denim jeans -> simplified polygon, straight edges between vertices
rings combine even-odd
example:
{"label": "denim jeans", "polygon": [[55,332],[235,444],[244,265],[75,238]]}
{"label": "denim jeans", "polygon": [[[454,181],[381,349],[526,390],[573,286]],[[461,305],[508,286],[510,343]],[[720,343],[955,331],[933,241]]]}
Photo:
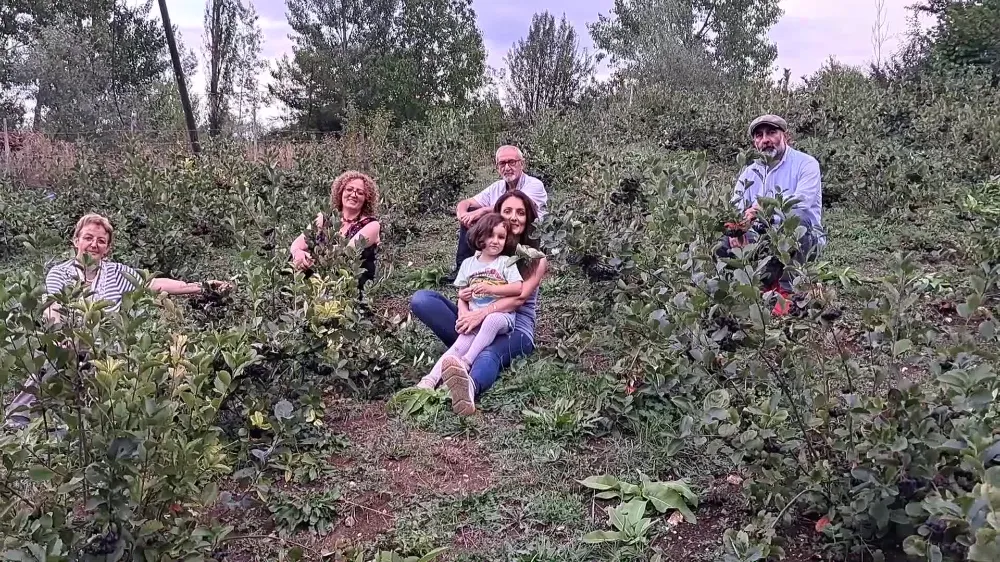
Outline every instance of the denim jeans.
{"label": "denim jeans", "polygon": [[[515,358],[530,355],[534,350],[534,346],[530,338],[522,332],[516,330],[499,336],[477,356],[470,369],[470,375],[474,383],[476,397],[487,391],[495,382],[502,370],[508,368]],[[458,317],[458,309],[456,304],[439,293],[428,290],[418,290],[411,299],[410,308],[415,317],[430,329],[446,347],[450,347],[456,341],[458,334],[455,327]]]}
{"label": "denim jeans", "polygon": [[466,259],[475,255],[475,251],[469,246],[468,237],[468,229],[460,225],[458,235],[458,241],[456,253],[456,262],[455,269],[456,273],[460,269],[462,264]]}

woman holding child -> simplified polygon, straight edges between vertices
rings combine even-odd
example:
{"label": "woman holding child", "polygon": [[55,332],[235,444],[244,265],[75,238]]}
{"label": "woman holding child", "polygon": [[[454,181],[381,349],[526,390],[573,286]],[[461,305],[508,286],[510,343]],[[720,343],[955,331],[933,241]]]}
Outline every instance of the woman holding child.
{"label": "woman holding child", "polygon": [[[422,379],[418,386],[431,389],[443,380],[449,391],[455,413],[465,416],[475,413],[475,399],[493,385],[502,369],[507,368],[518,357],[530,355],[534,350],[534,335],[539,287],[548,267],[546,258],[517,262],[516,269],[506,267],[506,256],[495,256],[498,243],[503,245],[502,254],[511,255],[518,244],[538,249],[538,242],[531,237],[537,212],[534,202],[520,190],[506,192],[494,205],[494,213],[481,218],[470,238],[480,252],[464,261],[455,285],[463,285],[458,294],[458,304],[435,292],[421,289],[411,299],[411,310],[449,349],[439,360],[430,374]],[[475,275],[485,269],[485,274]],[[489,219],[482,227],[477,226]]]}

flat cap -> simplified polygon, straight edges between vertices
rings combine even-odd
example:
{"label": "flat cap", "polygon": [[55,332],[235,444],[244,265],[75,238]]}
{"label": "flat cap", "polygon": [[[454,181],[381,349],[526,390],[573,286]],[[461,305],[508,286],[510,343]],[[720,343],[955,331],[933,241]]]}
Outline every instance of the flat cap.
{"label": "flat cap", "polygon": [[761,125],[769,125],[774,127],[783,131],[787,131],[788,127],[787,122],[782,117],[771,114],[766,114],[754,119],[748,127],[748,132],[749,136],[753,137],[755,129]]}

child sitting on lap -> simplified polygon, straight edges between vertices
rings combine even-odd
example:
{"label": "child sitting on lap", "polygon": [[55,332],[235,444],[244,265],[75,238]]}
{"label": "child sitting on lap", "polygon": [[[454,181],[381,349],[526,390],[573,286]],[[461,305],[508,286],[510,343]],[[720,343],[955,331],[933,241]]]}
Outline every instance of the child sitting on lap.
{"label": "child sitting on lap", "polygon": [[[516,266],[507,264],[509,257],[502,255],[507,245],[509,230],[506,220],[498,213],[491,213],[479,219],[468,232],[470,248],[477,250],[476,254],[463,262],[454,283],[458,288],[473,287],[478,284],[503,285],[501,290],[492,289],[490,294],[474,293],[472,299],[466,300],[460,297],[457,302],[460,313],[492,307],[499,296],[514,296],[520,294],[522,278]],[[497,335],[505,334],[514,328],[515,313],[490,312],[474,334],[459,334],[455,342],[436,363],[431,372],[418,383],[417,388],[434,389],[442,379],[442,362],[448,355],[460,358],[467,370],[481,351],[491,344]]]}

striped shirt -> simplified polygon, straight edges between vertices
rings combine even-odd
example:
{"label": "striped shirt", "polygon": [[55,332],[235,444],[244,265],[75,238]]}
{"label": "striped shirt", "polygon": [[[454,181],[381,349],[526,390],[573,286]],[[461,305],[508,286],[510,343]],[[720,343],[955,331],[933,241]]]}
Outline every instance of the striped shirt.
{"label": "striped shirt", "polygon": [[[133,269],[120,263],[102,260],[98,276],[92,281],[90,298],[97,300],[106,300],[113,303],[109,310],[117,310],[125,293],[132,291],[135,287],[129,276],[139,279],[139,274]],[[49,296],[59,292],[69,285],[83,281],[83,273],[82,268],[75,258],[52,267],[46,276],[45,285],[45,295]]]}

